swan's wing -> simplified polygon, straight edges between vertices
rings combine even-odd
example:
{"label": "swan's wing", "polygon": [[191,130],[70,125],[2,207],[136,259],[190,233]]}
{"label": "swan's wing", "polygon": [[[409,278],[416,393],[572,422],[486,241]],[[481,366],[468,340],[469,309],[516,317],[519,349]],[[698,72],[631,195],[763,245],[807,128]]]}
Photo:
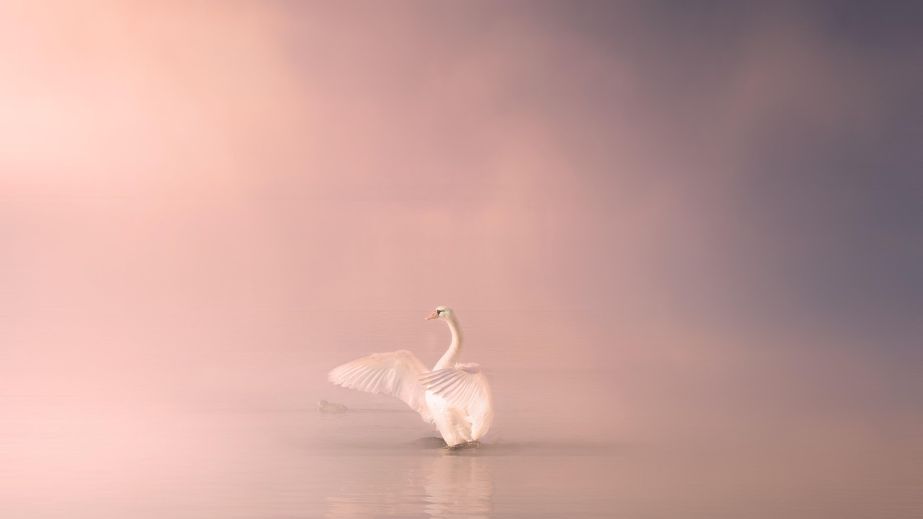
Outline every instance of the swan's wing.
{"label": "swan's wing", "polygon": [[418,358],[411,352],[404,350],[394,352],[374,354],[357,359],[337,367],[329,372],[328,380],[337,385],[366,392],[383,394],[397,397],[418,413],[428,422],[432,421],[425,401],[424,390],[418,378],[427,371]]}
{"label": "swan's wing", "polygon": [[464,410],[472,422],[472,431],[476,438],[482,436],[490,426],[493,416],[492,397],[487,378],[479,365],[475,363],[458,364],[453,368],[445,368],[421,375],[420,380],[424,388],[443,398],[452,405]]}

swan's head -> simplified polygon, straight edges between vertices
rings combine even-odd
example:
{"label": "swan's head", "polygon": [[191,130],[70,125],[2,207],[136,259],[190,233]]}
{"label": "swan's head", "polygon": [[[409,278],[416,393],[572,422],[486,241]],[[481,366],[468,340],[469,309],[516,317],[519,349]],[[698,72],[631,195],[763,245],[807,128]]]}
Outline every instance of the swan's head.
{"label": "swan's head", "polygon": [[429,320],[438,319],[446,319],[450,318],[453,314],[451,309],[447,307],[443,306],[439,306],[425,319]]}

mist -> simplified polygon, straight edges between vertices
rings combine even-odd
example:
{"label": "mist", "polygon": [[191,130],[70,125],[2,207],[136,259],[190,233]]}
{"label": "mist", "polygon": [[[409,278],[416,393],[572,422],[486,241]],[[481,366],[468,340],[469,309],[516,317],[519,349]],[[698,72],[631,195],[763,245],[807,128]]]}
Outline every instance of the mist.
{"label": "mist", "polygon": [[[919,134],[919,8],[823,3],[808,6],[581,2],[430,3],[66,2],[43,5],[0,3],[0,336],[0,454],[4,454],[0,507],[5,517],[100,516],[254,516],[275,508],[327,516],[423,514],[417,508],[361,508],[364,501],[330,495],[322,473],[362,494],[364,477],[383,494],[405,495],[374,478],[397,470],[427,483],[429,497],[472,498],[463,509],[425,509],[426,514],[523,514],[500,482],[563,466],[585,475],[551,492],[544,509],[577,516],[603,512],[573,503],[599,502],[628,514],[773,517],[791,499],[824,516],[903,516],[923,506],[910,492],[921,483],[921,325],[923,247]],[[422,318],[438,304],[454,308],[466,333],[463,359],[486,367],[498,412],[482,458],[387,455],[433,432],[397,400],[335,388],[325,380],[329,369],[367,353],[409,349],[431,366],[449,344],[447,330]],[[341,417],[318,416],[314,405],[324,398],[358,411]],[[290,510],[276,499],[311,487]],[[700,492],[679,490],[687,477],[702,478]],[[354,459],[355,473],[332,460]]]}

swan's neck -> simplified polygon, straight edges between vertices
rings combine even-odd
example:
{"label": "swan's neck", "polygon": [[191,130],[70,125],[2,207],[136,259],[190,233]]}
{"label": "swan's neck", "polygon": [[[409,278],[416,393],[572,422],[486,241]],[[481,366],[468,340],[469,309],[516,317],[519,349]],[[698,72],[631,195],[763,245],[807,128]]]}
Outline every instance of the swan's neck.
{"label": "swan's neck", "polygon": [[434,370],[442,369],[454,366],[461,350],[462,336],[460,328],[454,318],[445,319],[452,334],[452,339],[449,348],[436,364],[433,369]]}

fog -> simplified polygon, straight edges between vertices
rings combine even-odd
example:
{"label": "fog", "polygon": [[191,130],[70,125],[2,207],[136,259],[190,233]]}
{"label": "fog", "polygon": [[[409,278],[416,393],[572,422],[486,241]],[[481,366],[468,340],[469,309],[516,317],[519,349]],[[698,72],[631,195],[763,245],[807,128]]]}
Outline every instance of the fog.
{"label": "fog", "polygon": [[[923,509],[917,490],[923,482],[921,310],[923,249],[920,161],[918,9],[819,3],[809,6],[679,6],[660,3],[93,2],[44,4],[4,2],[0,4],[0,484],[0,512],[5,517],[46,517],[484,516],[769,517],[907,517]],[[444,325],[422,320],[437,304],[454,307],[466,335],[462,360],[484,365],[493,386],[498,416],[481,450],[451,456],[413,443],[434,432],[399,402],[333,387],[325,379],[330,368],[367,353],[409,349],[431,366],[449,343]],[[346,404],[351,412],[329,417],[314,409],[320,398]]]}

